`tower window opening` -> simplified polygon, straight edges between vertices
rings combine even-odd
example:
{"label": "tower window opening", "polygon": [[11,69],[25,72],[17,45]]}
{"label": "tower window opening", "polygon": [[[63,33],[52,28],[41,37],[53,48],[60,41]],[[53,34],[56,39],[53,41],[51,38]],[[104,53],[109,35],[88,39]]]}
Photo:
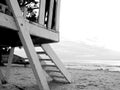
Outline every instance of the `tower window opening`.
{"label": "tower window opening", "polygon": [[39,0],[31,0],[33,1],[29,0],[18,0],[19,5],[21,9],[22,13],[24,17],[25,18],[31,22],[39,23],[38,22],[38,18],[39,4]]}
{"label": "tower window opening", "polygon": [[45,26],[48,27],[48,23],[49,13],[50,4],[50,0],[46,0],[45,13]]}

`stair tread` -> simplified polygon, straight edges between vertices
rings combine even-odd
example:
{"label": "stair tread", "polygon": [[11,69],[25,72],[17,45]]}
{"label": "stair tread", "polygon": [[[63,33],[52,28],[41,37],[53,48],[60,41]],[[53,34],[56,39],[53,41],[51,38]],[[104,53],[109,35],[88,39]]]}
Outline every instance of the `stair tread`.
{"label": "stair tread", "polygon": [[39,54],[46,54],[46,52],[42,51],[39,51],[35,53]]}
{"label": "stair tread", "polygon": [[53,79],[52,82],[65,84],[70,84],[68,81],[64,80],[59,80]]}
{"label": "stair tread", "polygon": [[55,65],[44,64],[44,65],[41,66],[48,67],[46,66],[54,67],[58,67]]}
{"label": "stair tread", "polygon": [[51,77],[56,78],[66,78],[64,76],[52,75],[50,75]]}
{"label": "stair tread", "polygon": [[57,72],[62,73],[58,70],[44,70],[47,72]]}
{"label": "stair tread", "polygon": [[41,59],[39,60],[47,61],[51,61],[51,59]]}

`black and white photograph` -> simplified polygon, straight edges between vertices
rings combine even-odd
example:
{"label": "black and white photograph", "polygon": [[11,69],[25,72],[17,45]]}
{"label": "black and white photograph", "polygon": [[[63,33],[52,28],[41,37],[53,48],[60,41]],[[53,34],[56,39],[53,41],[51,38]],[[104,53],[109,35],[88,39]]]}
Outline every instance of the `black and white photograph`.
{"label": "black and white photograph", "polygon": [[120,0],[0,0],[0,90],[120,90]]}

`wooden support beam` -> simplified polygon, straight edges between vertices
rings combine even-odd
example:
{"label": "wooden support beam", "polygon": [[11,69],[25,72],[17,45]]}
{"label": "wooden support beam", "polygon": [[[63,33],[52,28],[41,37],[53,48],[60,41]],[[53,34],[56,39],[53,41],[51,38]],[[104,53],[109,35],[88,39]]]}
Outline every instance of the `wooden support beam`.
{"label": "wooden support beam", "polygon": [[38,20],[39,24],[44,25],[45,19],[45,10],[46,0],[40,0],[39,11],[39,22]]}
{"label": "wooden support beam", "polygon": [[56,12],[55,25],[55,30],[58,31],[59,31],[59,24],[60,20],[59,22],[60,18],[60,6],[61,0],[56,0]]}
{"label": "wooden support beam", "polygon": [[54,0],[50,0],[50,6],[49,11],[48,24],[48,28],[50,28],[51,30],[53,16],[53,10],[54,4]]}
{"label": "wooden support beam", "polygon": [[0,68],[0,78],[1,84],[6,84],[7,82],[7,81],[2,72]]}
{"label": "wooden support beam", "polygon": [[23,17],[19,6],[17,0],[6,0],[9,5],[11,8],[14,15],[14,17],[16,21],[16,23],[19,29],[19,33],[18,31],[19,36],[24,48],[27,55],[30,61],[31,66],[34,73],[36,79],[39,86],[40,90],[50,90],[45,76],[43,72],[43,70],[40,63],[38,56],[35,51],[35,49],[33,45],[33,43],[31,39],[30,34],[28,29],[29,29],[26,25],[25,21]]}
{"label": "wooden support beam", "polygon": [[26,20],[27,11],[27,8],[26,7],[22,7],[23,11],[23,16]]}
{"label": "wooden support beam", "polygon": [[11,67],[13,58],[14,56],[14,47],[12,47],[10,51],[10,53],[8,59],[7,69],[5,77],[6,77],[7,81],[9,80],[10,72]]}
{"label": "wooden support beam", "polygon": [[68,82],[71,82],[71,75],[70,74],[66,69],[56,54],[50,46],[49,44],[42,44],[41,46],[44,50],[54,63],[55,65],[61,72],[64,76]]}

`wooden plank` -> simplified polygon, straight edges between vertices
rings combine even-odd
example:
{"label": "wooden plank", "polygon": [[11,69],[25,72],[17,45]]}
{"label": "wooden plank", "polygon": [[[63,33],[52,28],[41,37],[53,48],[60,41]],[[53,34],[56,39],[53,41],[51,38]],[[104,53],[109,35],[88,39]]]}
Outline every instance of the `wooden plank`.
{"label": "wooden plank", "polygon": [[[43,38],[54,41],[57,42],[55,41],[59,41],[59,33],[57,32],[52,32],[52,31],[42,27],[41,26],[32,24],[26,21],[25,23],[27,27],[28,25],[29,29],[28,29],[30,33],[30,34],[38,37]],[[14,19],[13,18],[13,17],[7,15],[2,13],[0,13],[0,26],[3,27],[8,28],[15,31],[18,31],[18,28],[16,24]]]}
{"label": "wooden plank", "polygon": [[58,70],[45,70],[47,73],[56,72],[60,73],[60,71]]}
{"label": "wooden plank", "polygon": [[46,54],[46,52],[42,51],[40,51],[35,53],[39,54]]}
{"label": "wooden plank", "polygon": [[15,18],[17,24],[19,29],[19,32],[18,33],[22,43],[24,47],[26,53],[30,61],[31,66],[34,73],[36,79],[39,86],[40,90],[50,90],[45,76],[43,73],[43,70],[39,61],[39,59],[35,51],[35,49],[32,42],[29,32],[28,28],[29,29],[26,25],[25,21],[23,17],[19,6],[17,0],[6,0],[11,8]]}
{"label": "wooden plank", "polygon": [[53,16],[53,10],[54,4],[54,0],[50,0],[50,6],[49,13],[48,24],[48,28],[50,28],[51,30]]}
{"label": "wooden plank", "polygon": [[9,28],[14,30],[17,31],[18,31],[18,27],[17,27],[13,18],[13,17],[10,16],[6,14],[2,13],[0,13],[0,26],[3,27]]}
{"label": "wooden plank", "polygon": [[14,54],[14,47],[12,47],[10,51],[9,57],[8,58],[8,62],[7,66],[6,75],[5,76],[7,80],[9,80],[10,72],[11,67]]}
{"label": "wooden plank", "polygon": [[26,24],[29,28],[29,30],[30,34],[38,37],[42,37],[47,39],[52,40],[58,41],[59,37],[59,33],[55,32],[53,32],[50,30],[46,29],[42,27],[31,24],[26,23]]}
{"label": "wooden plank", "polygon": [[61,0],[56,0],[56,4],[57,2],[56,7],[56,12],[55,25],[55,30],[58,31],[59,31],[59,24],[60,20],[59,22],[60,18],[60,6]]}
{"label": "wooden plank", "polygon": [[46,44],[42,44],[41,46],[47,54],[48,56],[49,54],[49,56],[52,60],[54,63],[58,68],[64,76],[68,82],[71,82],[71,75],[70,74],[66,69],[58,57],[50,46],[51,45]]}
{"label": "wooden plank", "polygon": [[56,78],[64,78],[64,76],[52,75],[51,76],[51,77]]}
{"label": "wooden plank", "polygon": [[42,67],[57,67],[55,65],[51,65],[46,64],[42,65]]}
{"label": "wooden plank", "polygon": [[44,25],[45,19],[45,10],[46,0],[40,0],[39,11],[39,22],[38,20],[39,24]]}
{"label": "wooden plank", "polygon": [[27,8],[25,7],[23,7],[23,16],[26,20],[27,11]]}
{"label": "wooden plank", "polygon": [[40,59],[40,61],[51,61],[51,59]]}

